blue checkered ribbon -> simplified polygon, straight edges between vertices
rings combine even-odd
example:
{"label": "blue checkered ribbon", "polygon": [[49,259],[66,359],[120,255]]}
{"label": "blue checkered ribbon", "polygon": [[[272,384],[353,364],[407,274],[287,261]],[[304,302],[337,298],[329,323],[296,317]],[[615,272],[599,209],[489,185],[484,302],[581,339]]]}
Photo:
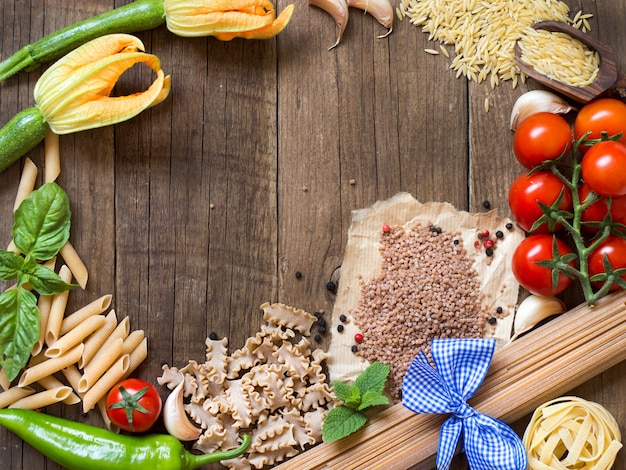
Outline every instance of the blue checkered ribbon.
{"label": "blue checkered ribbon", "polygon": [[432,367],[422,350],[413,360],[404,378],[402,399],[404,406],[416,413],[452,414],[442,425],[437,460],[437,470],[448,470],[463,432],[463,445],[471,470],[525,470],[527,466],[527,456],[525,448],[521,440],[510,427],[501,421],[478,412],[471,408],[466,401],[473,396],[486,376],[495,348],[495,341],[490,339],[437,339],[432,342],[432,357],[436,368]]}

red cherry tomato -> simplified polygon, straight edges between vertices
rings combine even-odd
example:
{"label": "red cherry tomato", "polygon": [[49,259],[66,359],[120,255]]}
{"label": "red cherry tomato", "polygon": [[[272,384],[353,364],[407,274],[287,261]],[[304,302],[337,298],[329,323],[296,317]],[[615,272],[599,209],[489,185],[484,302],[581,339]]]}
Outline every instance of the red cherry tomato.
{"label": "red cherry tomato", "polygon": [[[607,214],[607,206],[606,199],[602,198],[582,211],[581,220],[584,222],[602,222]],[[612,198],[610,213],[613,221],[621,224],[626,225],[626,196]],[[591,192],[589,185],[584,183],[578,188],[579,200],[583,203]],[[587,225],[582,225],[586,230],[592,233],[597,233],[598,228]]]}
{"label": "red cherry tomato", "polygon": [[[553,259],[553,243],[554,235],[540,234],[538,235],[532,235],[526,238],[521,242],[513,253],[512,262],[512,270],[515,277],[522,287],[536,295],[551,296],[556,295],[564,291],[571,284],[573,280],[564,274],[559,274],[557,285],[553,289],[552,273],[552,269],[538,265],[536,262]],[[556,239],[557,242],[558,252],[561,256],[572,252],[562,240]]]}
{"label": "red cherry tomato", "polygon": [[601,195],[611,197],[618,197],[626,195],[626,145],[619,142],[611,141],[603,141],[594,145],[588,150],[583,158],[581,166],[582,178],[594,192]]}
{"label": "red cherry tomato", "polygon": [[150,429],[158,419],[160,415],[162,407],[162,401],[158,392],[154,386],[148,382],[139,379],[131,378],[122,381],[113,387],[108,394],[106,401],[106,411],[109,418],[113,424],[121,429],[131,432],[144,432]]}
{"label": "red cherry tomato", "polygon": [[[614,270],[626,268],[626,240],[617,236],[611,235],[605,239],[590,255],[588,259],[588,265],[589,275],[591,276],[605,272],[604,267],[604,256],[606,255],[611,265]],[[618,290],[620,288],[616,283],[612,283],[610,291]],[[594,287],[599,288],[603,285],[603,282],[593,282]],[[626,281],[626,273],[622,277]]]}
{"label": "red cherry tomato", "polygon": [[531,169],[546,161],[554,160],[563,155],[571,146],[573,137],[570,125],[562,116],[549,112],[539,112],[524,119],[518,127],[513,137],[513,148],[515,156],[524,167]]}
{"label": "red cherry tomato", "polygon": [[[611,98],[601,98],[593,101],[582,107],[575,118],[574,127],[574,138],[578,141],[587,131],[591,132],[587,139],[600,139],[601,135],[603,131],[612,136],[622,133],[621,141],[626,143],[626,104],[619,100]],[[590,148],[586,146],[580,146],[580,151],[584,153]]]}
{"label": "red cherry tomato", "polygon": [[[512,184],[509,190],[508,198],[509,206],[517,222],[523,230],[529,232],[534,223],[542,216],[543,212],[537,202],[541,202],[547,205],[552,205],[557,199],[562,190],[564,195],[559,208],[565,210],[572,210],[572,199],[571,192],[563,182],[550,171],[538,171],[530,175],[525,173],[519,176]],[[532,233],[549,233],[549,226],[544,222]],[[558,225],[555,230],[559,229]]]}

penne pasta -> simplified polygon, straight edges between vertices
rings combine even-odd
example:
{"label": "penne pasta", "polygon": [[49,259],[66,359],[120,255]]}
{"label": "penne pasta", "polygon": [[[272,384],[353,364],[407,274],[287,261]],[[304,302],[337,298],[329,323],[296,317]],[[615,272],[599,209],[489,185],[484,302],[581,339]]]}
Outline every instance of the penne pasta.
{"label": "penne pasta", "polygon": [[123,349],[124,354],[128,353],[129,354],[139,346],[145,337],[144,330],[135,330],[124,340]]}
{"label": "penne pasta", "polygon": [[106,394],[98,401],[97,406],[104,423],[108,430],[117,433],[121,430],[113,424],[106,411]]}
{"label": "penne pasta", "polygon": [[[51,390],[57,388],[66,386],[52,374],[39,380],[37,383],[47,390]],[[72,391],[67,398],[63,400],[63,403],[67,405],[72,405],[80,403],[81,399],[77,394]]]}
{"label": "penne pasta", "polygon": [[17,210],[19,206],[32,192],[35,186],[38,173],[38,169],[31,159],[27,157],[25,160],[16,196],[14,203],[13,211]]}
{"label": "penne pasta", "polygon": [[120,339],[124,340],[128,337],[130,330],[130,322],[129,317],[125,317],[116,327],[109,337],[102,346],[102,348],[107,347],[110,342]]}
{"label": "penne pasta", "polygon": [[39,338],[34,346],[31,354],[34,356],[38,355],[42,351],[45,340],[46,329],[52,303],[53,299],[53,295],[40,295],[38,301],[38,308],[40,313],[39,317],[40,321],[40,329]]}
{"label": "penne pasta", "polygon": [[125,376],[129,368],[130,359],[128,354],[127,354],[120,357],[113,365],[83,396],[83,412],[85,413],[94,408],[99,400],[105,396],[111,388]]}
{"label": "penne pasta", "polygon": [[147,357],[148,352],[147,349],[147,340],[145,337],[141,342],[130,354],[130,361],[128,370],[124,378],[126,378],[136,370],[143,362]]}
{"label": "penne pasta", "polygon": [[0,393],[0,409],[5,408],[9,406],[19,400],[36,392],[34,388],[28,387],[23,387],[15,386],[8,389]]}
{"label": "penne pasta", "polygon": [[44,182],[46,183],[55,181],[61,172],[60,165],[59,135],[50,130],[46,134],[44,140]]}
{"label": "penne pasta", "polygon": [[64,376],[67,381],[72,387],[77,394],[82,398],[83,394],[78,391],[78,383],[82,375],[76,365],[72,364],[61,370],[61,372]]}
{"label": "penne pasta", "polygon": [[17,248],[13,240],[11,240],[6,250],[9,251],[16,253],[20,253],[20,252]]}
{"label": "penne pasta", "polygon": [[[46,333],[44,338],[46,345],[50,346],[57,340],[60,335],[63,319],[65,312],[69,291],[65,291],[59,294],[54,294],[50,310],[46,327]],[[70,269],[64,264],[60,269],[58,274],[65,283],[70,283],[72,275]]]}
{"label": "penne pasta", "polygon": [[61,356],[78,344],[83,342],[89,335],[102,326],[105,322],[105,317],[102,315],[96,315],[88,318],[72,330],[62,336],[51,346],[45,351],[45,356],[49,358],[53,358]]}
{"label": "penne pasta", "polygon": [[22,374],[18,382],[19,387],[31,384],[38,381],[43,378],[50,375],[78,362],[85,346],[81,343],[65,354],[55,358],[48,359],[27,368]]}
{"label": "penne pasta", "polygon": [[62,386],[29,395],[16,401],[9,406],[9,408],[34,409],[42,408],[66,400],[72,393],[71,387],[67,386]]}
{"label": "penne pasta", "polygon": [[118,360],[122,354],[123,346],[123,341],[120,337],[112,341],[107,343],[88,364],[85,368],[82,376],[78,383],[78,392],[85,393],[106,373],[107,370],[111,368],[112,364]]}
{"label": "penne pasta", "polygon": [[84,343],[85,347],[82,355],[77,365],[80,369],[84,369],[115,329],[117,325],[117,319],[115,310],[111,310],[105,318],[105,322],[103,326],[88,337]]}
{"label": "penne pasta", "polygon": [[8,379],[4,370],[0,368],[0,387],[5,391],[9,389],[11,385],[10,381]]}
{"label": "penne pasta", "polygon": [[102,313],[108,309],[111,303],[112,296],[108,294],[95,300],[71,314],[67,316],[63,319],[60,331],[60,335],[64,335],[76,328],[89,318]]}
{"label": "penne pasta", "polygon": [[69,268],[77,282],[83,290],[86,288],[88,277],[88,272],[86,266],[69,241],[60,249],[60,253],[65,263]]}

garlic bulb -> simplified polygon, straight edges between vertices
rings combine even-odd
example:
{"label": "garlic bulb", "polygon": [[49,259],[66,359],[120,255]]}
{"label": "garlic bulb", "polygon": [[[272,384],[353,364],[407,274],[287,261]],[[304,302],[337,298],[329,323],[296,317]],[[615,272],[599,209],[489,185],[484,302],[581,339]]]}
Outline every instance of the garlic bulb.
{"label": "garlic bulb", "polygon": [[510,124],[510,130],[516,131],[517,127],[526,117],[539,112],[548,112],[564,114],[576,109],[569,104],[566,100],[551,92],[543,90],[532,90],[521,95],[514,104],[511,115]]}
{"label": "garlic bulb", "polygon": [[566,312],[566,306],[561,300],[555,297],[548,296],[530,295],[519,304],[514,321],[514,333],[510,341],[514,340],[522,334],[529,331],[543,320],[551,316]]}
{"label": "garlic bulb", "polygon": [[188,418],[184,408],[183,399],[183,392],[184,380],[170,393],[165,402],[163,408],[163,416],[164,426],[171,435],[182,441],[189,441],[198,439],[202,430],[194,425]]}

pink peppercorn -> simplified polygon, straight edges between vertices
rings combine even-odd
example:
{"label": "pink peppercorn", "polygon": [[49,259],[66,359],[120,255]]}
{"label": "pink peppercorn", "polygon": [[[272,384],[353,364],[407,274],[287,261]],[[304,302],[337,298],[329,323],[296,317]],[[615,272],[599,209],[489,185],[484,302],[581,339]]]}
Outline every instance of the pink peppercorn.
{"label": "pink peppercorn", "polygon": [[354,337],[356,343],[361,343],[363,339],[363,335],[360,333],[356,333]]}
{"label": "pink peppercorn", "polygon": [[389,233],[391,229],[389,225],[385,224],[382,227],[382,232],[385,233]]}
{"label": "pink peppercorn", "polygon": [[486,248],[484,249],[493,248],[494,244],[494,241],[490,239],[488,239],[483,242],[483,247]]}

